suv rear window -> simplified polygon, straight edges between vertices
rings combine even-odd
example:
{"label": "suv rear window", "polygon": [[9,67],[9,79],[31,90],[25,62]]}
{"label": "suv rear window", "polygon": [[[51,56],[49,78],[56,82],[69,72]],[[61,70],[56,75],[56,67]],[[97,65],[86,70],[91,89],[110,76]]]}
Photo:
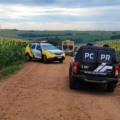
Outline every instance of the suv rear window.
{"label": "suv rear window", "polygon": [[97,56],[97,51],[95,50],[85,49],[83,50],[82,51],[82,62],[87,62],[92,63],[96,62]]}
{"label": "suv rear window", "polygon": [[87,49],[83,49],[82,52],[82,62],[89,63],[96,63],[94,62],[103,63],[111,64],[112,62],[113,56],[113,52],[112,51],[102,50],[95,50]]}

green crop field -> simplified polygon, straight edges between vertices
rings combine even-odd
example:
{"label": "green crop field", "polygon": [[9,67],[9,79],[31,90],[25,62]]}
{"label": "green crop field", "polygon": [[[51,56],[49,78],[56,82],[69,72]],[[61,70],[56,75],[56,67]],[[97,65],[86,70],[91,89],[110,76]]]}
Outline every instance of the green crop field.
{"label": "green crop field", "polygon": [[4,38],[0,38],[0,78],[3,78],[1,77],[8,75],[6,74],[10,74],[16,70],[14,69],[18,69],[21,64],[24,63],[25,59],[24,50],[27,43],[27,41],[19,40],[20,39]]}
{"label": "green crop field", "polygon": [[120,39],[120,31],[68,31],[70,30],[62,31],[32,31],[34,30],[29,31],[17,30],[16,29],[10,30],[6,30],[8,29],[2,30],[1,28],[0,32],[0,36],[3,37],[13,38],[24,39],[34,40],[37,39],[44,39],[56,42],[56,44],[68,39],[75,41],[75,43],[79,43],[92,42],[108,40],[111,40]]}

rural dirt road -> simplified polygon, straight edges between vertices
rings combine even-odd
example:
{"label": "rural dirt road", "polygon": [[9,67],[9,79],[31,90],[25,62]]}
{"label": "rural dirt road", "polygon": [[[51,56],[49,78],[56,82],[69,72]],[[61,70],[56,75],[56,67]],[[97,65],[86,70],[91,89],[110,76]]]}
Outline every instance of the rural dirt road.
{"label": "rural dirt road", "polygon": [[63,64],[58,63],[46,64],[41,63],[37,62],[30,62],[25,64],[22,70],[17,73],[17,74],[10,77],[3,81],[0,81],[0,120],[120,120],[120,85],[117,86],[114,93],[108,93],[104,91],[97,86],[94,86],[88,87],[88,84],[79,86],[79,89],[75,90],[71,90],[69,89],[68,78],[68,73],[70,57],[67,57]]}

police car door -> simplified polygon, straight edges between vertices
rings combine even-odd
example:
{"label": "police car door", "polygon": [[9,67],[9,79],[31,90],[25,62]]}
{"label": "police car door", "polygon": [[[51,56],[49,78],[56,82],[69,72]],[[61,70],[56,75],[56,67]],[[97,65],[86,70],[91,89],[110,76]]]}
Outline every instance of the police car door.
{"label": "police car door", "polygon": [[40,59],[41,59],[41,49],[40,44],[36,43],[32,45],[32,51],[35,58]]}

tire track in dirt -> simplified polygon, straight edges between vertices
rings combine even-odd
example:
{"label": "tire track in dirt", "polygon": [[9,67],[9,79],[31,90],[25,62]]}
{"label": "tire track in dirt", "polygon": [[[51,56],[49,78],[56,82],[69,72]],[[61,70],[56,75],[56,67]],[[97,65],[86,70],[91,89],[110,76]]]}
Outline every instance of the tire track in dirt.
{"label": "tire track in dirt", "polygon": [[68,74],[70,57],[67,57],[63,64],[57,63],[45,64],[37,62],[30,62],[26,64],[25,65],[21,71],[16,74],[5,80],[0,82],[0,120],[97,120],[119,120],[120,116],[120,101],[120,86],[118,85],[114,93],[111,94],[97,89],[94,86],[88,89],[88,85],[83,85],[82,88],[75,90],[69,90]]}

